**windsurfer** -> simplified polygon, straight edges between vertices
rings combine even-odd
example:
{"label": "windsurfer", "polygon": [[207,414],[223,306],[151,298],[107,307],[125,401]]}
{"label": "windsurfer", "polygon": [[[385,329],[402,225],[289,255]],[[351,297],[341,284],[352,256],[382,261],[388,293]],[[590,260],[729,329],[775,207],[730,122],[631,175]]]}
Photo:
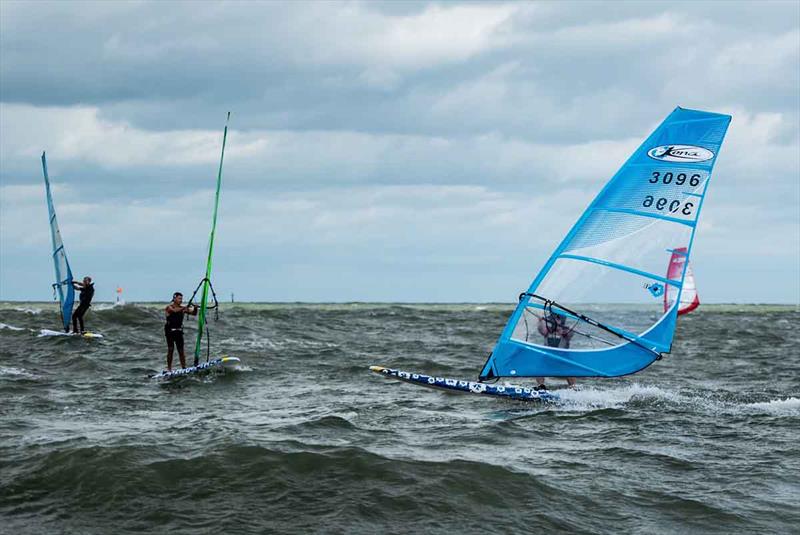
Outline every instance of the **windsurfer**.
{"label": "windsurfer", "polygon": [[[568,349],[570,345],[570,341],[575,333],[574,330],[566,325],[566,316],[551,311],[539,318],[537,328],[539,333],[544,337],[545,345],[549,347],[554,347]],[[545,377],[535,377],[537,384],[536,390],[546,390],[545,381]],[[576,377],[566,377],[565,379],[570,387],[576,387]]]}
{"label": "windsurfer", "polygon": [[172,371],[173,354],[176,346],[178,350],[181,368],[186,368],[186,360],[184,350],[183,327],[184,314],[195,316],[199,308],[195,305],[182,306],[183,294],[179,292],[174,292],[172,302],[165,309],[166,316],[165,331],[165,335],[168,349],[167,360],[167,367],[168,371]]}
{"label": "windsurfer", "polygon": [[84,316],[90,307],[95,291],[91,277],[85,276],[81,282],[72,282],[74,288],[80,291],[78,308],[74,311],[72,316],[73,326],[73,333],[77,333],[84,334],[85,330],[84,321]]}

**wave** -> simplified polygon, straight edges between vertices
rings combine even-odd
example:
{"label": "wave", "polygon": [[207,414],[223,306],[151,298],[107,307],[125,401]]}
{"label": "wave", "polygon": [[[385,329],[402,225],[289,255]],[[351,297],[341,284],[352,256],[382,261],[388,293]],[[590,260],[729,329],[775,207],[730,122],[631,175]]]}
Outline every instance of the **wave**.
{"label": "wave", "polygon": [[[527,524],[528,502],[546,502],[553,512],[542,516],[535,524],[555,530],[561,522],[554,506],[566,507],[572,498],[531,475],[488,464],[462,460],[436,462],[387,457],[357,447],[309,447],[293,452],[298,443],[279,443],[269,446],[225,444],[189,456],[161,453],[150,445],[102,447],[71,443],[57,451],[34,453],[28,466],[19,466],[5,476],[9,495],[5,510],[12,515],[37,512],[55,520],[64,513],[88,526],[112,525],[123,533],[142,527],[142,506],[158,502],[159,515],[145,514],[150,531],[181,533],[209,531],[305,533],[311,531],[373,533],[425,532],[445,533],[452,529],[452,518],[442,510],[458,512],[459,521],[478,526],[490,517],[497,527]],[[589,507],[572,506],[576,513],[596,517]],[[210,489],[224,490],[224,500]],[[476,489],[476,481],[492,483]],[[398,516],[405,517],[401,525],[397,523]],[[268,509],[270,514],[253,514]],[[176,443],[165,451],[179,448]]]}
{"label": "wave", "polygon": [[126,302],[115,302],[113,303],[103,303],[93,304],[92,307],[93,310],[98,312],[102,311],[111,310],[117,308],[128,306]]}
{"label": "wave", "polygon": [[0,329],[6,329],[14,331],[21,331],[25,330],[25,329],[21,327],[17,327],[3,323],[0,323]]}
{"label": "wave", "polygon": [[[327,415],[287,426],[287,428],[296,432],[342,432],[340,431],[353,432],[359,430],[349,419],[343,416],[335,415]],[[354,418],[355,414],[351,414],[349,418]]]}
{"label": "wave", "polygon": [[43,310],[39,308],[19,307],[15,307],[12,309],[18,312],[22,312],[27,314],[36,315],[40,314]]}
{"label": "wave", "polygon": [[550,407],[551,411],[593,411],[599,409],[622,409],[632,406],[654,406],[667,405],[706,414],[726,414],[763,413],[778,416],[800,416],[800,398],[793,397],[757,402],[750,401],[750,394],[723,392],[700,392],[688,390],[671,390],[652,385],[632,384],[621,387],[608,389],[592,387],[575,390],[565,389],[557,391],[563,402]]}
{"label": "wave", "polygon": [[577,390],[565,389],[557,391],[563,402],[555,405],[550,410],[557,411],[582,411],[602,409],[623,409],[632,405],[651,406],[667,405],[709,414],[740,414],[744,412],[766,413],[777,416],[800,416],[800,398],[793,397],[759,402],[748,401],[750,395],[739,392],[713,392],[665,389],[658,386],[633,383],[625,386],[614,388],[581,388]]}
{"label": "wave", "polygon": [[0,376],[22,377],[27,378],[37,378],[37,375],[22,368],[12,367],[8,367],[0,366]]}
{"label": "wave", "polygon": [[[265,533],[473,533],[539,530],[555,532],[598,533],[637,532],[641,527],[641,499],[662,503],[661,522],[686,513],[697,532],[740,531],[752,527],[715,496],[677,494],[671,481],[642,484],[624,479],[617,491],[630,499],[608,500],[605,492],[547,470],[547,464],[512,468],[488,462],[462,459],[424,460],[357,447],[312,446],[289,440],[260,444],[243,444],[226,440],[181,453],[188,445],[171,442],[154,447],[142,437],[139,444],[118,444],[106,447],[86,445],[82,440],[62,443],[57,451],[33,450],[23,462],[16,461],[5,475],[6,496],[3,512],[12,519],[33,515],[40,532],[55,531],[67,514],[76,531],[93,532],[113,524],[115,533],[143,531],[178,534],[204,532]],[[682,460],[655,454],[645,459],[687,479],[693,473]],[[593,469],[567,458],[559,465],[579,472]],[[605,454],[639,457],[639,451],[611,448]],[[343,422],[327,419],[324,423],[339,427]],[[678,533],[667,528],[663,533]]]}
{"label": "wave", "polygon": [[754,410],[778,416],[800,416],[800,398],[790,397],[785,399],[773,400],[746,404],[745,407]]}
{"label": "wave", "polygon": [[638,402],[642,403],[665,402],[677,403],[685,401],[685,397],[672,390],[665,389],[655,386],[632,383],[623,386],[611,388],[583,387],[576,390],[570,389],[564,389],[556,391],[563,402],[555,405],[553,410],[580,410],[613,409],[622,408],[629,404]]}

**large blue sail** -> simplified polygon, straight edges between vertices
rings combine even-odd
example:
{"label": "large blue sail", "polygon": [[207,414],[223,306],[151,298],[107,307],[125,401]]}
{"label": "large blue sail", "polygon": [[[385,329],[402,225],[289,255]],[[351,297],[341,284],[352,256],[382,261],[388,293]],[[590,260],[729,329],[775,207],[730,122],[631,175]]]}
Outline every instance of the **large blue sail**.
{"label": "large blue sail", "polygon": [[633,154],[593,201],[545,264],[519,302],[480,374],[481,379],[496,377],[611,377],[635,373],[670,351],[677,317],[677,304],[664,312],[663,296],[668,285],[680,292],[684,282],[685,270],[676,278],[665,278],[663,267],[677,250],[685,255],[688,263],[698,219],[715,162],[731,118],[727,115],[676,108]]}
{"label": "large blue sail", "polygon": [[52,256],[55,272],[55,281],[53,287],[59,301],[62,321],[64,330],[68,332],[71,320],[74,298],[73,276],[66,255],[57,220],[50,185],[45,154],[44,151],[41,158],[45,183],[52,247]]}

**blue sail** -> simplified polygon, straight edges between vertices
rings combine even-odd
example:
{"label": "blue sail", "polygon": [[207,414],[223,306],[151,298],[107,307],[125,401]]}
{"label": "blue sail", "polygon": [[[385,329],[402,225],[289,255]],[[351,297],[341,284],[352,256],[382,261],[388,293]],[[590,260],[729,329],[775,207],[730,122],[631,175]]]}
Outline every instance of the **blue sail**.
{"label": "blue sail", "polygon": [[520,300],[480,374],[481,379],[496,377],[611,377],[635,373],[670,351],[677,317],[677,305],[664,311],[663,296],[668,286],[680,293],[684,281],[685,269],[676,279],[664,277],[664,267],[677,249],[689,259],[702,205],[705,198],[712,170],[731,119],[728,115],[679,108],[674,110],[634,153],[597,196],[553,253]]}
{"label": "blue sail", "polygon": [[71,320],[74,298],[73,275],[66,255],[57,220],[50,186],[45,153],[43,152],[41,159],[45,183],[52,247],[52,257],[54,265],[55,275],[54,291],[59,300],[61,316],[64,330],[68,332]]}

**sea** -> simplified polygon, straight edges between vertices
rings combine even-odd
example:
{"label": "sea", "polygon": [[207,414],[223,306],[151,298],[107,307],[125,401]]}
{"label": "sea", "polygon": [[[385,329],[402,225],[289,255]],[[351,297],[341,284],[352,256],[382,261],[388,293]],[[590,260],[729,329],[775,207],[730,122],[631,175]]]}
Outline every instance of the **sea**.
{"label": "sea", "polygon": [[[544,405],[444,393],[390,380],[369,371],[370,364],[474,381],[514,304],[224,304],[209,327],[211,356],[238,356],[245,366],[240,371],[165,382],[147,378],[164,367],[163,304],[95,304],[87,316],[87,328],[104,336],[101,340],[41,335],[41,329],[58,329],[60,319],[54,303],[0,303],[0,534],[442,534],[531,533],[632,534],[800,534],[800,312],[796,306],[706,305],[680,318],[672,353],[636,375],[621,378],[580,380],[580,390],[559,390],[561,404]],[[187,326],[186,340],[193,340],[194,328]]]}

